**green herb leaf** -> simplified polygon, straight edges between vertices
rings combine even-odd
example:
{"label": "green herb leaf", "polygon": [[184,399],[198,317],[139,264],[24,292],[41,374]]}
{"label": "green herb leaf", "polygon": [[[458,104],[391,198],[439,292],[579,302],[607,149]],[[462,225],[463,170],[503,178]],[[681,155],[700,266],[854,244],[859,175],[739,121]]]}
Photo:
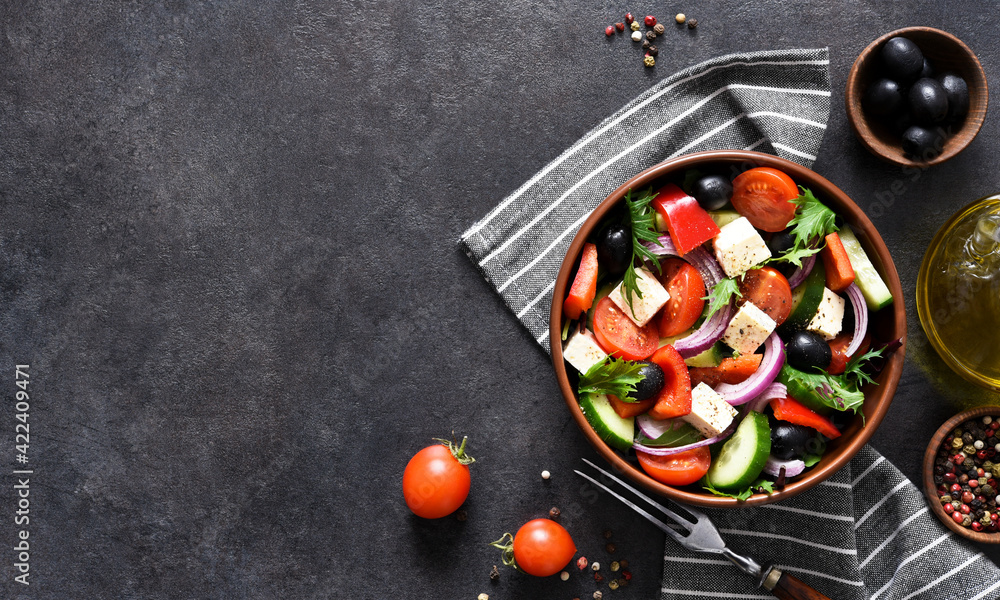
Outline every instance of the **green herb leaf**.
{"label": "green herb leaf", "polygon": [[867,363],[873,359],[880,357],[884,354],[885,348],[881,348],[877,350],[872,350],[862,355],[854,357],[847,363],[843,376],[854,382],[857,388],[867,383],[875,383],[874,379],[867,373],[863,370]]}
{"label": "green herb leaf", "polygon": [[793,247],[781,255],[772,259],[788,262],[800,267],[802,259],[818,252],[821,245],[820,241],[828,234],[839,230],[835,223],[836,214],[817,199],[810,190],[800,186],[800,196],[793,201],[797,206],[796,212],[789,224],[794,241]]}
{"label": "green herb leaf", "polygon": [[658,240],[659,236],[655,226],[655,215],[649,204],[656,196],[650,187],[637,199],[632,200],[632,192],[631,188],[626,194],[624,200],[629,212],[629,218],[631,223],[633,255],[623,279],[623,295],[634,315],[633,297],[642,299],[642,292],[638,289],[635,265],[637,259],[649,261],[660,271],[659,259],[643,242],[653,242],[659,244]]}
{"label": "green herb leaf", "polygon": [[797,381],[805,387],[816,390],[817,394],[825,405],[840,411],[853,410],[856,414],[864,401],[864,395],[858,388],[857,384],[849,378],[843,375],[837,376],[821,371],[810,373],[804,372],[785,364],[779,375],[779,382]]}
{"label": "green herb leaf", "polygon": [[821,455],[815,455],[805,454],[802,459],[806,467],[812,467],[820,461],[822,457]]}
{"label": "green herb leaf", "polygon": [[581,395],[588,394],[608,394],[613,395],[624,401],[629,401],[629,396],[636,391],[635,385],[645,378],[638,373],[643,367],[644,363],[609,357],[606,361],[594,365],[584,374],[580,378],[577,392]]}
{"label": "green herb leaf", "polygon": [[703,300],[709,300],[706,319],[710,318],[718,311],[727,306],[734,297],[742,297],[739,287],[738,281],[734,278],[725,277],[713,287]]}
{"label": "green herb leaf", "polygon": [[755,493],[764,493],[771,494],[774,490],[774,482],[764,478],[760,478],[746,488],[734,493],[720,490],[713,487],[707,480],[703,480],[703,488],[713,494],[719,496],[734,498],[740,501],[744,501],[748,499]]}
{"label": "green herb leaf", "polygon": [[678,447],[694,443],[704,438],[689,423],[684,423],[678,427],[665,432],[654,440],[640,433],[636,441],[642,445],[656,447]]}

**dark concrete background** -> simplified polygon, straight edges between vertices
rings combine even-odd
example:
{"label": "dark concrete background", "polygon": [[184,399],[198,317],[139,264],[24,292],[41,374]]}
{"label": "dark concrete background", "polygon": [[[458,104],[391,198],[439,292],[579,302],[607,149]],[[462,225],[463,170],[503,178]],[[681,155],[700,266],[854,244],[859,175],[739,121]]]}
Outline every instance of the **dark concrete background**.
{"label": "dark concrete background", "polygon": [[[816,169],[869,210],[897,261],[911,315],[908,365],[892,408],[872,444],[916,480],[925,442],[941,422],[966,405],[996,400],[951,376],[927,346],[912,308],[917,268],[926,245],[948,215],[976,197],[1000,191],[998,121],[992,115],[968,151],[944,165],[913,177],[868,155],[848,130],[842,102],[845,78],[855,55],[876,36],[904,25],[935,25],[958,35],[978,53],[990,81],[1000,81],[995,31],[977,3],[812,1],[793,7],[776,2],[621,3],[552,1],[479,3],[301,0],[293,2],[63,2],[0,2],[0,347],[4,464],[14,469],[14,364],[31,364],[31,587],[14,584],[13,551],[0,550],[3,598],[474,598],[485,590],[493,599],[590,597],[595,584],[576,571],[568,583],[505,572],[497,585],[487,577],[499,557],[486,543],[559,505],[582,554],[608,564],[602,533],[607,528],[636,577],[619,598],[658,598],[663,536],[607,498],[584,494],[570,472],[580,456],[595,456],[563,407],[548,358],[517,324],[455,244],[461,232],[594,125],[660,78],[703,60],[735,50],[830,46],[833,97],[831,117]],[[423,521],[410,515],[401,501],[400,476],[412,452],[453,430],[470,436],[475,463],[466,520]],[[668,19],[680,10],[700,20],[696,33],[669,25],[655,69],[643,69],[636,47],[622,35],[607,41],[602,30],[626,11]],[[7,471],[0,496],[0,548],[15,544],[13,476]],[[897,180],[906,191],[877,207]]]}

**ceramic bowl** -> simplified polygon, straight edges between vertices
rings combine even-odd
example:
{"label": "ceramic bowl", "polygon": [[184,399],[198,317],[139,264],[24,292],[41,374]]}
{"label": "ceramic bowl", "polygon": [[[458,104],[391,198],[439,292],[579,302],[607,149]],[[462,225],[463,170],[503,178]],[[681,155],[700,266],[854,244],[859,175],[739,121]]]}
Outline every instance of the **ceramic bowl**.
{"label": "ceramic bowl", "polygon": [[[858,206],[831,182],[803,166],[772,155],[745,151],[708,151],[682,156],[659,164],[638,174],[609,195],[593,212],[581,227],[569,247],[556,279],[551,314],[550,337],[554,369],[568,410],[592,446],[617,470],[642,487],[682,502],[709,507],[733,507],[771,503],[796,495],[814,487],[845,465],[868,440],[879,426],[888,409],[902,371],[905,351],[906,323],[902,289],[897,272],[886,246],[871,222]],[[877,385],[865,386],[864,419],[859,414],[844,428],[842,436],[830,442],[826,453],[820,462],[773,494],[755,494],[743,503],[731,498],[716,496],[695,486],[675,487],[660,483],[645,474],[634,459],[611,448],[591,428],[580,408],[575,390],[578,379],[576,371],[564,363],[561,341],[562,307],[584,244],[595,232],[604,217],[622,204],[624,195],[630,188],[641,189],[680,180],[686,170],[693,168],[721,168],[735,174],[756,166],[774,167],[785,172],[799,184],[810,189],[851,226],[886,283],[895,300],[891,305],[872,315],[870,330],[881,340],[902,339],[905,345],[889,355],[884,368],[877,378]]]}
{"label": "ceramic bowl", "polygon": [[[959,413],[944,423],[932,437],[924,455],[923,466],[923,484],[924,492],[932,511],[950,530],[963,537],[979,543],[994,544],[1000,544],[1000,532],[978,532],[962,526],[954,521],[950,515],[946,513],[937,493],[937,486],[934,481],[934,465],[936,456],[942,444],[950,435],[953,430],[969,420],[978,420],[987,415],[994,419],[1000,420],[1000,406],[982,406]],[[1000,462],[1000,455],[993,460]]]}
{"label": "ceramic bowl", "polygon": [[[920,168],[939,164],[952,158],[968,146],[980,131],[987,112],[988,90],[984,71],[976,56],[968,46],[950,33],[927,27],[909,27],[888,33],[878,38],[862,51],[852,66],[847,79],[845,101],[848,119],[856,136],[867,149],[880,158],[899,165]],[[967,81],[970,98],[969,112],[961,123],[945,126],[949,134],[937,156],[925,161],[915,159],[903,153],[900,135],[895,134],[880,118],[870,118],[862,108],[862,99],[869,86],[880,77],[879,53],[887,40],[897,36],[908,38],[918,46],[937,73],[954,72]]]}

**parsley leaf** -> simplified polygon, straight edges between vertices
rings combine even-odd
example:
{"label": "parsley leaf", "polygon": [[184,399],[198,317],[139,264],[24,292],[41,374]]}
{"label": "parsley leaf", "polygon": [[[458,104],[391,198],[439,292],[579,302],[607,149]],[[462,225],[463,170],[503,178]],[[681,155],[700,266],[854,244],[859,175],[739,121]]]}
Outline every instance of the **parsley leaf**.
{"label": "parsley leaf", "polygon": [[706,320],[712,317],[715,313],[728,305],[734,296],[738,298],[743,296],[739,290],[739,284],[736,278],[725,277],[717,283],[703,300],[709,301],[706,317],[705,315]]}
{"label": "parsley leaf", "polygon": [[812,373],[801,371],[786,364],[782,367],[778,377],[779,381],[787,385],[791,382],[797,383],[801,386],[815,391],[820,400],[826,405],[839,411],[853,410],[856,414],[864,401],[864,395],[858,388],[857,384],[845,375],[836,376],[822,371]]}
{"label": "parsley leaf", "polygon": [[818,200],[810,190],[800,186],[800,195],[793,201],[797,206],[795,214],[789,223],[794,242],[793,247],[781,255],[772,259],[785,261],[800,267],[802,259],[816,253],[820,249],[811,247],[817,240],[821,240],[827,235],[840,229],[835,224],[836,214]]}
{"label": "parsley leaf", "polygon": [[580,376],[578,391],[579,395],[590,394],[610,394],[627,401],[629,396],[636,390],[635,385],[645,378],[638,373],[645,365],[640,362],[618,359],[612,356],[605,361],[594,365],[585,373]]}
{"label": "parsley leaf", "polygon": [[735,493],[719,490],[711,485],[707,480],[703,480],[703,488],[713,494],[719,496],[734,498],[740,501],[744,501],[748,499],[755,493],[764,493],[771,494],[774,490],[774,482],[764,478],[760,478],[747,487]]}
{"label": "parsley leaf", "polygon": [[642,242],[646,241],[658,243],[659,234],[656,229],[654,211],[648,206],[656,196],[650,187],[637,199],[632,200],[632,192],[631,188],[626,194],[624,200],[628,209],[632,232],[633,250],[632,259],[623,277],[623,295],[634,315],[633,297],[642,298],[642,293],[637,284],[637,277],[635,267],[636,258],[650,261],[660,272],[659,258]]}
{"label": "parsley leaf", "polygon": [[870,361],[883,355],[885,349],[884,347],[877,350],[872,350],[862,355],[852,358],[847,364],[843,376],[854,381],[855,385],[859,387],[867,383],[874,383],[874,379],[867,373],[863,369]]}

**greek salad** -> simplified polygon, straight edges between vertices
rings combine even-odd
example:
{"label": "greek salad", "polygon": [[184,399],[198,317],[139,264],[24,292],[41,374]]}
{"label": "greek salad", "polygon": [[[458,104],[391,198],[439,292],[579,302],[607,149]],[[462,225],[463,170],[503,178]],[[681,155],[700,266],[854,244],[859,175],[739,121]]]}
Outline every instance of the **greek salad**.
{"label": "greek salad", "polygon": [[836,438],[864,404],[863,384],[872,383],[886,347],[876,348],[869,327],[869,314],[892,304],[893,296],[850,227],[815,195],[778,169],[758,166],[730,178],[720,169],[715,172],[692,169],[662,187],[626,193],[624,209],[605,219],[585,245],[563,308],[563,357],[578,373],[577,393],[581,409],[596,433],[612,447],[635,456],[647,475],[670,486],[697,485],[715,494],[745,499],[754,493],[769,493],[820,461],[828,441]]}

